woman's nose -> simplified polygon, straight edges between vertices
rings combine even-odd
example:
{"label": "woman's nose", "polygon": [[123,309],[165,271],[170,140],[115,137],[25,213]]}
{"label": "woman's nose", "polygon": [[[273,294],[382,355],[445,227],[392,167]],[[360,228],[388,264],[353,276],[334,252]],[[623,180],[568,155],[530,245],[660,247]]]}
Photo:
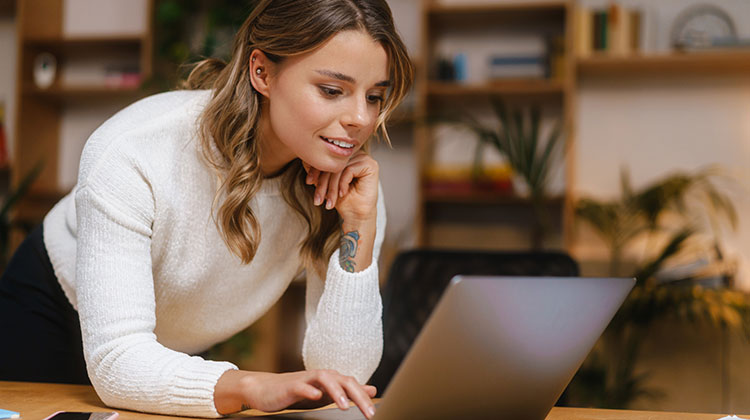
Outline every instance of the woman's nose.
{"label": "woman's nose", "polygon": [[347,126],[358,127],[363,127],[368,125],[372,117],[370,116],[368,106],[366,99],[353,99],[350,103],[346,105],[346,109],[342,118],[342,124]]}

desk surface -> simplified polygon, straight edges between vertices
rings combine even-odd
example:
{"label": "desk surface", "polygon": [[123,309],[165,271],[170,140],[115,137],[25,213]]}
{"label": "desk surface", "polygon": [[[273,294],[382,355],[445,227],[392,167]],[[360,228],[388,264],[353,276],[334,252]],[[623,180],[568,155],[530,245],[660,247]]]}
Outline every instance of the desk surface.
{"label": "desk surface", "polygon": [[[21,413],[23,419],[30,420],[42,419],[54,412],[62,410],[69,411],[111,411],[100,401],[91,386],[11,382],[0,382],[0,408],[16,411]],[[720,414],[697,414],[643,411],[587,409],[583,408],[566,408],[554,407],[545,420],[715,420],[725,416]],[[191,419],[189,418],[152,415],[117,409],[121,420],[170,419]],[[245,417],[263,414],[255,410],[249,410],[231,417]]]}

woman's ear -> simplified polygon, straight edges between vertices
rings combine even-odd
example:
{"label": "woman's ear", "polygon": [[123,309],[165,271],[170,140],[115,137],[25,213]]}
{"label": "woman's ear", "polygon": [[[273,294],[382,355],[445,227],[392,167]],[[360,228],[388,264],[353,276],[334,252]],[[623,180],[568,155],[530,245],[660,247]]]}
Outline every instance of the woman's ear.
{"label": "woman's ear", "polygon": [[269,98],[269,72],[270,68],[273,64],[263,52],[258,49],[254,49],[251,54],[249,65],[251,83],[254,89],[264,96]]}

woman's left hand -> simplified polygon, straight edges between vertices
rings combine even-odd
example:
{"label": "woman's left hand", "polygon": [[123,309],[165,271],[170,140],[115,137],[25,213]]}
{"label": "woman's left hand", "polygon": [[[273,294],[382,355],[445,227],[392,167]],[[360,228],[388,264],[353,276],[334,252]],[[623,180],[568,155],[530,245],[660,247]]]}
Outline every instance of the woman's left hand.
{"label": "woman's left hand", "polygon": [[369,155],[361,150],[352,156],[344,169],[338,173],[322,172],[304,163],[303,164],[307,172],[306,184],[315,186],[314,205],[323,205],[328,209],[336,209],[345,222],[357,224],[365,222],[374,221],[377,216],[376,207],[378,196],[378,188],[379,170],[378,163]]}

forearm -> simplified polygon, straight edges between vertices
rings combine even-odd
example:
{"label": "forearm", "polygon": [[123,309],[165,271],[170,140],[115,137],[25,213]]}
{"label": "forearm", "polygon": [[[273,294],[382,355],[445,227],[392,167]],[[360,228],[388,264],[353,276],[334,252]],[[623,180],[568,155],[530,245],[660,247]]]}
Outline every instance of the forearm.
{"label": "forearm", "polygon": [[372,263],[373,250],[376,233],[376,215],[367,220],[351,222],[343,221],[341,231],[341,243],[339,255],[339,262],[342,268],[348,272],[359,272],[369,267]]}

